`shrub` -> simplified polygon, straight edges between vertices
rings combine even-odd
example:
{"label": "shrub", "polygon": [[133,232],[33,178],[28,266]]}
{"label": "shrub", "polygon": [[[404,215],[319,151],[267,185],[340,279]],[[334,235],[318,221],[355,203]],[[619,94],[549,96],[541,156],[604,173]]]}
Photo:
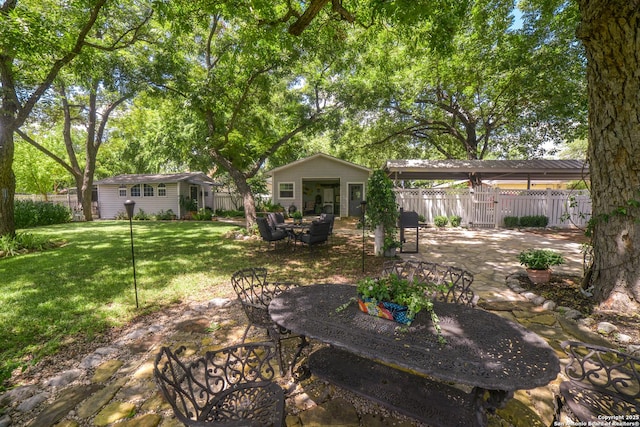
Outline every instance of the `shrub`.
{"label": "shrub", "polygon": [[423,215],[419,214],[418,217],[419,222],[424,223],[426,222],[426,217]]}
{"label": "shrub", "polygon": [[150,220],[151,218],[152,217],[143,210],[144,209],[139,209],[137,213],[135,213],[132,219],[137,220]]}
{"label": "shrub", "polygon": [[204,221],[209,221],[212,219],[213,215],[213,211],[209,208],[201,208],[197,213],[193,215],[193,219],[195,220]]}
{"label": "shrub", "polygon": [[35,250],[40,251],[54,246],[54,243],[45,237],[41,236],[35,236],[29,233],[17,233],[14,238],[8,235],[4,235],[0,237],[0,256],[14,256],[23,251],[28,251]]}
{"label": "shrub", "polygon": [[519,225],[523,227],[546,227],[548,224],[548,217],[540,215],[536,216],[526,216],[520,217],[519,221]]}
{"label": "shrub", "polygon": [[518,226],[519,224],[519,218],[516,216],[508,216],[504,217],[504,223],[505,227],[510,228],[514,228]]}
{"label": "shrub", "polygon": [[565,261],[561,254],[551,250],[541,249],[528,249],[521,252],[518,257],[520,263],[529,269],[538,270],[548,270],[551,266],[563,264]]}
{"label": "shrub", "polygon": [[168,209],[167,211],[162,210],[155,214],[155,219],[158,220],[170,220],[175,219],[176,216],[172,209]]}
{"label": "shrub", "polygon": [[16,200],[14,207],[14,219],[16,228],[23,228],[57,224],[66,223],[71,221],[71,210],[62,205],[45,202],[37,202],[26,200]]}
{"label": "shrub", "polygon": [[453,215],[449,217],[449,221],[452,227],[459,227],[461,224],[462,219],[461,216],[455,215]]}
{"label": "shrub", "polygon": [[434,224],[438,227],[444,227],[448,224],[449,220],[446,216],[439,215],[434,217]]}

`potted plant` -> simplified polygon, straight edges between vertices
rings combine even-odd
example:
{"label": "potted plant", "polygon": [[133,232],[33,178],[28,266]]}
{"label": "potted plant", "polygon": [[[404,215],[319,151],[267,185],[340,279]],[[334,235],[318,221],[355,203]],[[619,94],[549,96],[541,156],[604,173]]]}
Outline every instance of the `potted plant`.
{"label": "potted plant", "polygon": [[296,223],[301,224],[302,222],[303,216],[302,212],[295,210],[297,211],[295,211],[291,213],[291,217],[293,218],[293,222]]}
{"label": "potted plant", "polygon": [[401,278],[395,274],[377,278],[364,278],[357,283],[358,305],[360,310],[371,315],[395,321],[403,324],[410,325],[418,313],[423,310],[428,310],[434,326],[440,338],[442,338],[438,318],[433,309],[433,301],[431,297],[437,290],[447,286]]}
{"label": "potted plant", "polygon": [[392,236],[388,235],[384,236],[383,251],[383,255],[386,257],[394,257],[396,254],[396,250],[401,247],[401,243]]}
{"label": "potted plant", "polygon": [[384,252],[384,241],[385,237],[395,236],[399,214],[395,193],[393,189],[393,183],[383,170],[375,170],[368,181],[366,200],[366,212],[367,222],[371,227],[375,229],[375,241],[374,248],[376,255],[382,255]]}
{"label": "potted plant", "polygon": [[525,266],[528,276],[533,283],[548,283],[551,276],[551,266],[560,265],[564,263],[565,261],[561,254],[551,250],[543,249],[528,249],[519,253],[519,258],[520,264]]}

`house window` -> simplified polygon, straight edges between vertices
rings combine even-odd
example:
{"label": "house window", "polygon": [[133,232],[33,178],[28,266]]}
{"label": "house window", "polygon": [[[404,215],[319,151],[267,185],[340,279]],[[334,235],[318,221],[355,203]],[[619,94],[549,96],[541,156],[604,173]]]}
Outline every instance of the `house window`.
{"label": "house window", "polygon": [[166,185],[163,183],[162,183],[158,185],[158,196],[161,197],[166,197],[167,193],[166,192]]}
{"label": "house window", "polygon": [[137,185],[133,185],[130,189],[130,196],[133,197],[140,197],[141,195],[140,184],[135,184]]}
{"label": "house window", "polygon": [[144,196],[147,197],[153,197],[154,195],[154,188],[153,186],[148,184],[144,184]]}
{"label": "house window", "polygon": [[126,185],[123,184],[119,186],[119,197],[126,197],[127,195],[127,190]]}
{"label": "house window", "polygon": [[294,198],[294,183],[290,182],[282,182],[284,183],[279,183],[279,198],[284,199],[290,199]]}

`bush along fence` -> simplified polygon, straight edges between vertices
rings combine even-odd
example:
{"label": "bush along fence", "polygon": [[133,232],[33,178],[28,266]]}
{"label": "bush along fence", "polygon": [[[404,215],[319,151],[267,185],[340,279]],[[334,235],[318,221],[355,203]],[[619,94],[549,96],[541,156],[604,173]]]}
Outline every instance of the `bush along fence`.
{"label": "bush along fence", "polygon": [[526,227],[530,226],[567,228],[574,227],[585,228],[591,216],[591,203],[589,192],[585,190],[511,190],[483,187],[474,189],[395,189],[398,205],[406,211],[414,211],[424,218],[427,224],[436,225],[436,218],[457,216],[461,218],[461,225],[468,227]]}

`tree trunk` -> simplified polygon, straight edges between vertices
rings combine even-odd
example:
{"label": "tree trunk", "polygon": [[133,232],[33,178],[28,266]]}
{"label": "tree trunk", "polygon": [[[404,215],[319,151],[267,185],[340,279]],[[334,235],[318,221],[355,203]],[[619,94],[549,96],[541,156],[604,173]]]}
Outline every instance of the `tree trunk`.
{"label": "tree trunk", "polygon": [[12,168],[14,153],[14,149],[13,128],[5,116],[0,117],[0,236],[6,235],[15,236],[14,206],[14,199],[16,183],[15,175]]}
{"label": "tree trunk", "polygon": [[255,199],[251,189],[248,184],[246,179],[242,173],[237,173],[237,177],[232,174],[237,188],[242,197],[245,215],[246,224],[246,228],[250,229],[256,221],[256,216]]}
{"label": "tree trunk", "polygon": [[602,309],[634,314],[640,307],[640,221],[640,152],[637,145],[640,140],[640,46],[640,0],[579,0],[581,22],[577,35],[585,44],[587,59],[587,77],[589,100],[589,162],[592,190],[593,235],[592,240],[594,252],[593,275],[594,294]]}

